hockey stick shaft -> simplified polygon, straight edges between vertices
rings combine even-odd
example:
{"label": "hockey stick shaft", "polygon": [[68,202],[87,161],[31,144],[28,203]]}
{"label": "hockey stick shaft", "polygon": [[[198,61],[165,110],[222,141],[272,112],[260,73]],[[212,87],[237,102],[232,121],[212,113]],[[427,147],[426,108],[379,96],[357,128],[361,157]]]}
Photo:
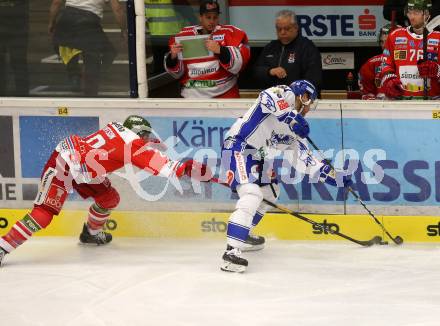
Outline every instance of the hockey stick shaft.
{"label": "hockey stick shaft", "polygon": [[391,25],[390,32],[394,30],[396,27],[396,11],[395,9],[391,11]]}
{"label": "hockey stick shaft", "polygon": [[431,18],[429,22],[426,24],[426,28],[428,31],[428,33],[432,32],[436,27],[440,26],[440,15],[438,15],[436,16]]}
{"label": "hockey stick shaft", "polygon": [[[424,23],[423,34],[423,41],[422,39],[423,45],[423,60],[426,61],[427,59],[427,45],[428,31],[426,27],[426,22]],[[427,77],[424,77],[423,80],[423,88],[424,86],[423,93],[423,99],[426,100],[428,99],[428,81]]]}
{"label": "hockey stick shaft", "polygon": [[[375,221],[381,228],[386,235],[391,239],[392,239],[395,244],[400,244],[403,242],[402,238],[398,236],[394,237],[389,233],[383,225],[366,205],[362,200],[358,194],[350,187],[348,189],[349,191],[355,198],[364,208],[368,213]],[[313,148],[318,151],[321,152],[321,151],[317,146],[310,138],[311,137],[306,137],[306,138]],[[334,168],[332,164],[328,160],[324,158],[324,159],[329,166],[334,170]]]}
{"label": "hockey stick shaft", "polygon": [[[423,60],[427,60],[427,35],[440,25],[440,15],[439,15],[432,17],[429,21],[429,22],[424,24],[423,37]],[[427,78],[423,78],[424,84],[424,99],[426,100],[428,97]]]}
{"label": "hockey stick shaft", "polygon": [[[376,236],[369,240],[364,241],[355,239],[336,230],[329,228],[325,228],[322,224],[308,218],[300,214],[280,205],[274,203],[266,199],[262,199],[265,203],[277,209],[282,212],[289,214],[313,225],[321,229],[321,230],[326,231],[331,234],[339,236],[345,239],[358,244],[362,246],[368,247],[381,242],[382,238],[380,236]],[[210,181],[224,186],[230,188],[228,184],[220,182],[218,178],[212,178]]]}

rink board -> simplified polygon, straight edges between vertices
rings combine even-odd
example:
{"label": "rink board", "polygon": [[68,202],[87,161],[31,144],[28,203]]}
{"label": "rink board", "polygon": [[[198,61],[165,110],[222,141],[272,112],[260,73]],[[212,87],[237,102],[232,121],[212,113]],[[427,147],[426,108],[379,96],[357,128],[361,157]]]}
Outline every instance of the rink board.
{"label": "rink board", "polygon": [[[107,230],[117,237],[178,238],[196,239],[201,238],[225,238],[229,213],[225,212],[163,212],[114,211],[107,225]],[[324,233],[319,228],[290,215],[273,213],[267,214],[256,230],[256,232],[270,238],[284,240],[344,240],[340,237]],[[440,238],[440,216],[380,216],[378,218],[393,236],[400,235],[406,242],[438,242]],[[304,214],[308,218],[317,222],[326,224],[333,229],[360,240],[367,240],[376,235],[382,235],[381,229],[369,215],[338,215]],[[39,236],[78,236],[88,211],[66,210],[56,217],[47,229],[36,234]],[[0,209],[0,235],[4,234],[14,222],[23,217],[28,211],[17,209]]]}
{"label": "rink board", "polygon": [[[87,135],[111,121],[120,121],[129,114],[139,114],[145,116],[152,124],[156,133],[164,140],[168,147],[166,154],[177,161],[191,158],[202,161],[209,153],[211,169],[218,175],[220,164],[220,150],[225,134],[237,117],[241,116],[254,102],[249,100],[182,100],[148,99],[144,100],[110,99],[19,99],[8,98],[0,100],[0,208],[23,209],[31,206],[38,192],[39,180],[44,165],[59,141],[70,134]],[[440,162],[437,154],[440,149],[440,135],[438,131],[440,120],[440,101],[413,102],[359,101],[319,101],[318,109],[308,115],[312,130],[311,137],[337,167],[347,162],[359,160],[353,179],[355,190],[372,211],[379,215],[437,215],[440,201]],[[208,183],[198,188],[194,187],[186,180],[181,180],[178,187],[170,184],[165,180],[126,167],[110,175],[111,182],[121,195],[119,210],[148,211],[228,211],[233,209],[236,199],[227,188]],[[282,167],[282,161],[280,157],[273,162],[282,190],[278,202],[294,210],[322,214],[365,214],[363,208],[353,200],[344,200],[343,191],[330,186],[310,183],[308,178],[296,172]],[[66,204],[65,209],[80,210],[86,209],[90,205],[73,193]]]}
{"label": "rink board", "polygon": [[[438,208],[440,201],[440,135],[438,131],[440,120],[440,101],[410,102],[320,101],[319,108],[308,116],[312,127],[312,140],[329,155],[335,165],[346,161],[346,154],[357,154],[361,162],[354,175],[355,189],[371,211],[375,213],[393,235],[400,235],[407,242],[437,242],[440,237],[440,220]],[[88,134],[110,121],[118,121],[130,114],[139,114],[148,118],[154,126],[155,131],[168,145],[167,155],[179,161],[191,157],[201,161],[204,153],[209,153],[218,158],[225,133],[236,118],[242,115],[253,102],[246,100],[215,101],[193,100],[127,100],[111,99],[90,100],[58,99],[1,99],[0,104],[0,154],[0,235],[5,233],[15,221],[23,216],[32,205],[37,193],[42,168],[58,141],[71,133]],[[109,177],[121,196],[121,201],[107,227],[117,237],[131,237],[189,239],[225,239],[228,215],[234,208],[237,198],[230,190],[217,184],[205,183],[198,190],[184,178],[179,182],[182,192],[161,178],[155,177],[142,179],[137,170],[122,169]],[[364,240],[383,234],[381,229],[369,215],[363,215],[365,211],[351,195],[347,201],[343,192],[327,185],[313,186],[305,179],[297,183],[280,178],[281,194],[278,202],[292,210],[317,214],[307,216],[320,223],[325,223],[354,238]],[[342,240],[292,216],[280,214],[268,214],[256,231],[272,239],[300,240]],[[84,201],[73,193],[64,206],[62,214],[54,219],[48,230],[40,231],[40,236],[78,236],[91,201]],[[367,182],[379,166],[384,172],[384,179],[378,184]],[[216,159],[212,165],[213,170],[220,165]],[[276,168],[282,172],[278,161]],[[366,155],[373,151],[376,156]]]}

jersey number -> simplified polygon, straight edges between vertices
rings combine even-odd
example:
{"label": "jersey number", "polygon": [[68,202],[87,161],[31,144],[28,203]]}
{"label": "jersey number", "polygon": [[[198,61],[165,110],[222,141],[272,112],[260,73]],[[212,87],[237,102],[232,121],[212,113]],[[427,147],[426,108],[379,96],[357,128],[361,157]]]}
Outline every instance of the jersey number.
{"label": "jersey number", "polygon": [[423,59],[423,50],[421,49],[410,49],[410,61],[417,61]]}
{"label": "jersey number", "polygon": [[96,135],[87,140],[86,143],[88,143],[91,147],[96,149],[101,147],[105,145],[106,141],[102,135],[98,134],[96,134]]}

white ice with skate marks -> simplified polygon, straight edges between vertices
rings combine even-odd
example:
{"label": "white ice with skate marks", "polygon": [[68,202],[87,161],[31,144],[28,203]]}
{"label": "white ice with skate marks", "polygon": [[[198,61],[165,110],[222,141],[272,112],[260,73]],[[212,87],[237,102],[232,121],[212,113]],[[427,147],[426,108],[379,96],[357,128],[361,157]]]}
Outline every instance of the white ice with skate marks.
{"label": "white ice with skate marks", "polygon": [[227,273],[219,270],[224,246],[224,241],[151,239],[126,239],[116,238],[112,244],[100,247],[80,246],[75,238],[33,238],[6,259],[4,267],[0,269],[0,325],[64,325],[71,326],[130,325],[331,325],[421,325],[440,325],[440,245],[426,244],[405,244],[400,247],[387,246],[364,248],[346,242],[298,242],[269,240],[264,251],[244,253],[249,262],[249,269],[243,274]]}

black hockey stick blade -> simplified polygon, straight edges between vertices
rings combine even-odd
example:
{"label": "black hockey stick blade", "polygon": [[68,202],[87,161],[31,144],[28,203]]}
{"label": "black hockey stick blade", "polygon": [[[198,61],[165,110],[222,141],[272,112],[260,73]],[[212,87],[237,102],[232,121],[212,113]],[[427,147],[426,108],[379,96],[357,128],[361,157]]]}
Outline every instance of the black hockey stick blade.
{"label": "black hockey stick blade", "polygon": [[378,245],[383,244],[385,243],[382,241],[382,237],[378,236],[374,236],[373,238],[369,240],[363,241],[358,240],[360,245],[367,247],[369,247],[378,244]]}
{"label": "black hockey stick blade", "polygon": [[289,214],[309,223],[322,229],[324,229],[328,232],[332,234],[343,238],[347,240],[358,244],[365,247],[369,247],[382,242],[382,237],[378,236],[374,236],[371,240],[361,240],[355,239],[349,236],[338,231],[334,230],[330,228],[325,228],[322,224],[308,218],[296,212],[294,212],[285,207],[279,205],[271,202],[265,199],[263,199],[264,202],[273,207],[285,213]]}
{"label": "black hockey stick blade", "polygon": [[376,217],[368,208],[365,203],[364,203],[360,197],[353,189],[349,188],[349,190],[356,199],[364,208],[368,213],[381,228],[386,235],[397,245],[399,245],[403,244],[403,238],[398,235],[395,237],[392,236],[383,225]]}

